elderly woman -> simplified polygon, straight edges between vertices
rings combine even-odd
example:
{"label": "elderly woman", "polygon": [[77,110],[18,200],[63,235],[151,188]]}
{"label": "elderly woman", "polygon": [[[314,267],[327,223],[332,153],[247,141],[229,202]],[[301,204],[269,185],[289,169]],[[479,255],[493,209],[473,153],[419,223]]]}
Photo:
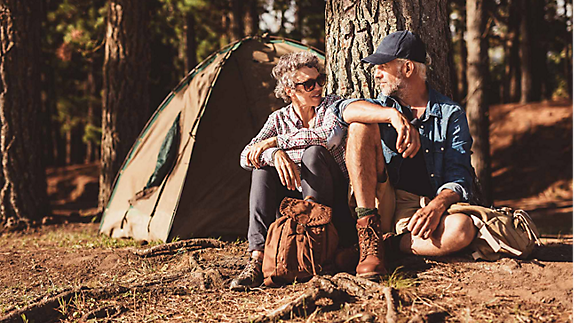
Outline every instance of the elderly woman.
{"label": "elderly woman", "polygon": [[250,193],[249,222],[248,239],[251,258],[242,273],[232,281],[230,288],[236,290],[259,286],[263,280],[262,269],[263,253],[268,227],[275,221],[280,203],[284,197],[302,198],[310,195],[319,203],[332,207],[333,213],[332,220],[340,236],[340,246],[345,247],[352,245],[357,241],[355,222],[350,213],[347,202],[348,177],[344,159],[345,149],[341,134],[337,130],[336,118],[329,106],[339,98],[335,96],[322,97],[322,88],[325,83],[325,74],[320,74],[318,57],[308,52],[297,52],[282,56],[272,72],[277,82],[275,93],[277,97],[284,99],[289,105],[272,113],[259,133],[241,152],[240,163],[243,168],[252,170],[252,179]]}

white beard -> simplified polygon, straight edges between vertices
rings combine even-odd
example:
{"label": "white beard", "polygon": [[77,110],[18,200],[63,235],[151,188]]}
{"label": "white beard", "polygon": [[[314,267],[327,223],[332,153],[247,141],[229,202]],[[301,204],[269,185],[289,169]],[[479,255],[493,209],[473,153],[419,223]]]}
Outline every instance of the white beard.
{"label": "white beard", "polygon": [[392,96],[401,97],[401,92],[402,94],[404,87],[405,89],[404,81],[403,77],[397,79],[395,83],[389,84],[391,83],[388,83],[383,87],[381,89],[383,95],[388,96]]}

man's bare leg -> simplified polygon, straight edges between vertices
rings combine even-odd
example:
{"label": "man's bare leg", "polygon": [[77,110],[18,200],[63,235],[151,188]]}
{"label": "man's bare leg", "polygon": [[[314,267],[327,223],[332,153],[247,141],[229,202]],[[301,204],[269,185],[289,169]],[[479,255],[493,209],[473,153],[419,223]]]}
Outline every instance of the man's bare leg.
{"label": "man's bare leg", "polygon": [[477,230],[469,216],[462,214],[451,214],[442,217],[438,226],[429,239],[423,239],[419,237],[412,237],[409,232],[402,237],[400,243],[400,250],[405,253],[411,253],[416,255],[433,256],[444,256],[460,250],[466,247],[472,242],[475,237]]}
{"label": "man's bare leg", "polygon": [[384,165],[379,126],[375,124],[352,123],[349,127],[348,134],[346,154],[346,162],[348,171],[358,207],[367,208],[375,208],[375,203],[376,187],[378,179],[382,180],[384,175]]}

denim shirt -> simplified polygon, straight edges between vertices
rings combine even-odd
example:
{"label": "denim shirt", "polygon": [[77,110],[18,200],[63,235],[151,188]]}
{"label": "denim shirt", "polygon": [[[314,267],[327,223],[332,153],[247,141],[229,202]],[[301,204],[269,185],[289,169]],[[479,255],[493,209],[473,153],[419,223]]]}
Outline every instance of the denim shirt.
{"label": "denim shirt", "polygon": [[[421,145],[432,187],[438,195],[443,189],[449,189],[459,194],[463,201],[470,201],[472,178],[471,160],[470,160],[472,141],[465,112],[458,104],[433,89],[429,89],[429,100],[419,129]],[[380,128],[382,133],[382,147],[388,173],[393,185],[399,180],[399,172],[403,159],[395,148],[395,140],[397,133],[390,123]],[[402,107],[395,98],[382,95],[379,95],[377,99],[349,99],[337,101],[332,107],[341,125],[346,128],[350,125],[343,120],[343,112],[350,103],[361,100],[396,109],[402,113],[410,107]],[[389,148],[385,142],[394,143]]]}

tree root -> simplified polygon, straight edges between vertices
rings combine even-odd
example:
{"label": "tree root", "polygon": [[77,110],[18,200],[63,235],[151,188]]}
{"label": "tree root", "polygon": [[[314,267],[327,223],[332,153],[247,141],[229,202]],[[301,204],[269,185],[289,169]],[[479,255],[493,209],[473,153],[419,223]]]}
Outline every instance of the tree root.
{"label": "tree root", "polygon": [[388,323],[395,323],[397,320],[397,314],[395,310],[395,306],[391,287],[383,287],[383,292],[385,296],[387,306],[386,321]]}
{"label": "tree root", "polygon": [[218,240],[206,238],[207,239],[191,239],[173,242],[155,246],[147,249],[139,250],[135,250],[133,253],[141,257],[145,257],[154,256],[165,254],[170,254],[179,249],[190,249],[213,248],[222,248],[224,245],[224,243]]}
{"label": "tree root", "polygon": [[288,318],[291,313],[304,314],[309,311],[314,311],[316,307],[315,302],[322,298],[329,298],[333,300],[336,300],[342,297],[345,293],[340,290],[331,280],[323,277],[314,277],[311,282],[314,286],[303,294],[294,298],[271,311],[252,320],[254,322],[274,322],[283,318]]}
{"label": "tree root", "polygon": [[275,309],[254,319],[253,322],[273,322],[287,318],[291,315],[301,315],[311,311],[316,315],[318,310],[315,302],[322,298],[329,298],[335,303],[340,302],[345,299],[352,297],[363,299],[385,298],[387,308],[385,321],[389,323],[397,321],[397,315],[391,287],[384,286],[361,277],[357,277],[346,273],[340,273],[332,277],[326,276],[316,276],[310,281],[311,287],[306,290],[303,294],[284,303]]}
{"label": "tree root", "polygon": [[9,322],[22,322],[24,317],[31,322],[41,322],[52,321],[59,318],[65,314],[57,310],[64,305],[61,304],[69,304],[74,296],[81,295],[96,299],[112,297],[133,290],[144,292],[152,290],[157,291],[163,291],[171,293],[179,293],[171,287],[157,286],[159,285],[179,279],[185,274],[179,273],[142,283],[121,286],[117,285],[100,288],[91,288],[83,286],[62,292],[56,295],[14,311],[0,318],[0,323]]}

